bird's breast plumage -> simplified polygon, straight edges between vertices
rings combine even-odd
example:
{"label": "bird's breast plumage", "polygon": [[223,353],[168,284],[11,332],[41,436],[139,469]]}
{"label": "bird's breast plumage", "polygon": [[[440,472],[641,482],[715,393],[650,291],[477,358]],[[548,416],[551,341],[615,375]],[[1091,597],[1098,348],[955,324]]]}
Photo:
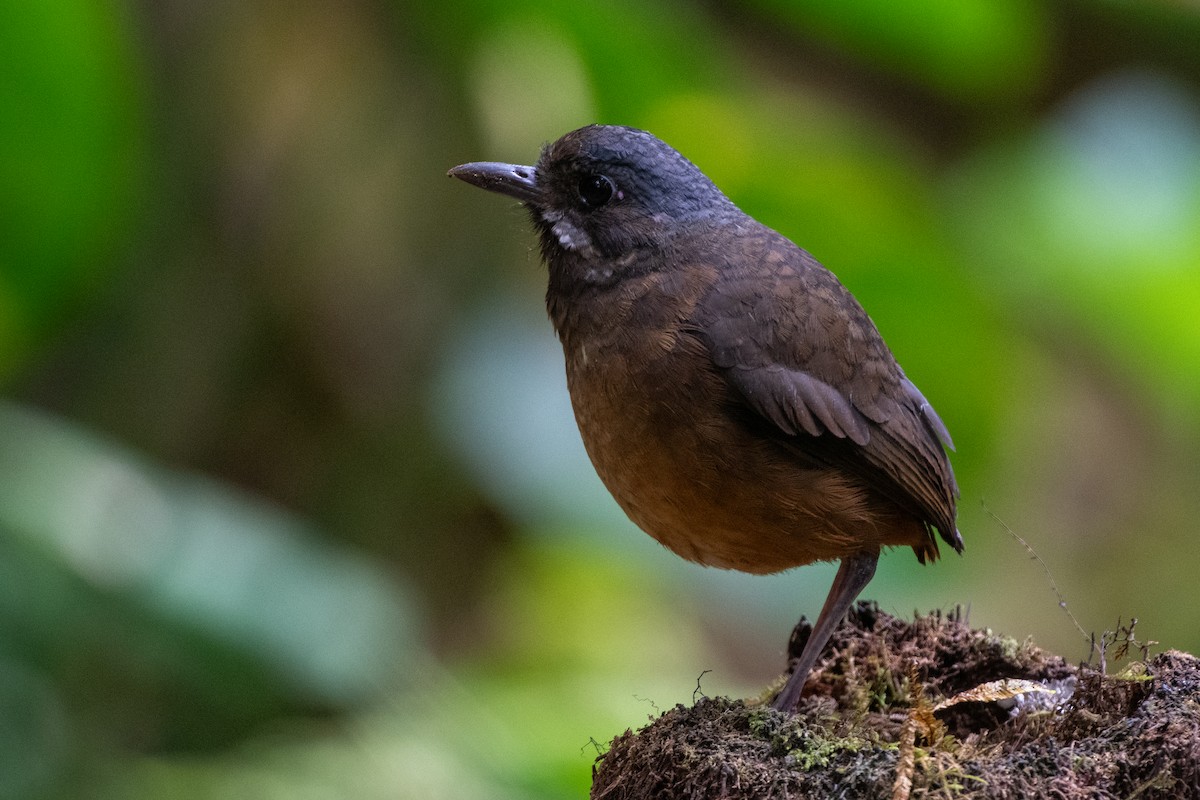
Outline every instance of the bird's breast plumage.
{"label": "bird's breast plumage", "polygon": [[591,460],[610,492],[634,522],[677,554],[702,564],[766,574],[887,544],[915,544],[925,538],[919,521],[901,519],[844,471],[801,459],[767,434],[713,360],[711,349],[697,329],[701,304],[723,277],[717,267],[702,264],[666,273],[642,275],[558,304],[556,320],[565,351],[568,383],[579,428]]}

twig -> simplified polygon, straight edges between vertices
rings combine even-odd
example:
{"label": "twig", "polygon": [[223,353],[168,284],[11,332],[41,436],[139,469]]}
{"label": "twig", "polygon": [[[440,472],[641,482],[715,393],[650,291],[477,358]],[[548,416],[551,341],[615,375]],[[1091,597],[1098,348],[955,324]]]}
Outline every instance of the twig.
{"label": "twig", "polygon": [[988,515],[1008,533],[1013,538],[1018,541],[1032,558],[1036,560],[1043,570],[1052,590],[1057,598],[1059,607],[1063,610],[1083,640],[1088,642],[1093,652],[1096,652],[1096,644],[1093,635],[1089,635],[1082,626],[1069,608],[1065,597],[1059,588],[1050,569],[1046,563],[1031,545],[1002,520],[984,503],[984,508]]}

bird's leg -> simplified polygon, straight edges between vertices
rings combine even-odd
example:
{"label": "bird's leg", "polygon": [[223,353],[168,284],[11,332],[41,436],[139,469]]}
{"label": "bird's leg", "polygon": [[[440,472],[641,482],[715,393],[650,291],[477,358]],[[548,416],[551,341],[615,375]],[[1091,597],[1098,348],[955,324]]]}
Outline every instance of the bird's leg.
{"label": "bird's leg", "polygon": [[800,656],[788,681],[770,705],[775,709],[791,713],[797,705],[808,676],[836,627],[845,616],[858,595],[874,575],[880,553],[876,551],[860,553],[842,559],[837,573],[826,600]]}

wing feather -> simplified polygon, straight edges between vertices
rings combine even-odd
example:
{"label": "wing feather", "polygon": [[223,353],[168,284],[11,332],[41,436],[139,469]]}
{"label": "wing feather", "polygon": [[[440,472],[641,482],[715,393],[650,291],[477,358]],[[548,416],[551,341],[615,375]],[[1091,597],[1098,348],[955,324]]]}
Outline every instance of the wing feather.
{"label": "wing feather", "polygon": [[937,529],[947,542],[960,551],[963,542],[955,526],[957,487],[944,447],[953,447],[948,430],[929,402],[905,375],[864,310],[836,278],[807,253],[784,239],[787,248],[765,237],[749,237],[770,244],[752,270],[725,273],[696,308],[695,326],[715,365],[743,401],[756,414],[769,421],[782,444],[810,463],[814,460],[841,468]]}

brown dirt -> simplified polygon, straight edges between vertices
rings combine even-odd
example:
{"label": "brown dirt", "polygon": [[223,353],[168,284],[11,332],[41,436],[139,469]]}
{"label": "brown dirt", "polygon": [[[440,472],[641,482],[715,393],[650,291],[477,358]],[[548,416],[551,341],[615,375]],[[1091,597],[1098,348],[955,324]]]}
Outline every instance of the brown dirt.
{"label": "brown dirt", "polygon": [[[735,798],[1040,798],[1104,800],[1108,798],[1200,798],[1200,659],[1170,650],[1112,677],[985,630],[973,630],[956,615],[933,614],[907,623],[862,602],[836,632],[809,683],[796,715],[789,717],[756,702],[703,698],[692,707],[676,706],[639,731],[620,734],[597,760],[591,797],[600,800]],[[1046,688],[1016,696],[989,683],[1003,678],[1033,680]],[[974,688],[991,702],[969,701],[955,695]],[[801,646],[809,630],[804,622],[793,636],[792,650]]]}

